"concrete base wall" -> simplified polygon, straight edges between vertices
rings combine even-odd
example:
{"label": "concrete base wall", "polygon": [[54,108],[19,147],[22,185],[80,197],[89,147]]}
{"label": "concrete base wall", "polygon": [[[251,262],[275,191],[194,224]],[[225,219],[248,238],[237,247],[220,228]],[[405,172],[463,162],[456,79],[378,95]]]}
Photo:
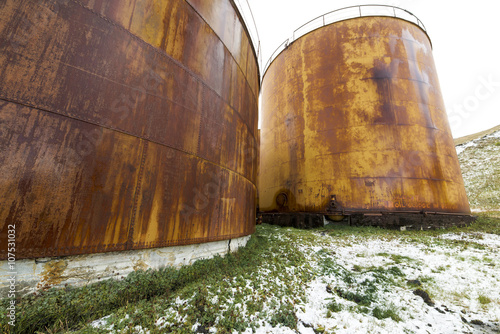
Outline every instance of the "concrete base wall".
{"label": "concrete base wall", "polygon": [[251,236],[247,236],[239,238],[200,244],[149,249],[124,251],[52,258],[24,259],[15,261],[15,270],[10,270],[8,261],[0,261],[0,298],[6,298],[10,288],[11,272],[15,272],[15,287],[18,296],[33,292],[39,289],[62,286],[66,284],[75,285],[83,285],[111,278],[119,279],[125,277],[132,271],[141,269],[145,270],[150,268],[157,269],[168,266],[178,267],[191,264],[200,259],[210,258],[216,255],[223,255],[229,252],[234,252],[240,247],[245,246]]}

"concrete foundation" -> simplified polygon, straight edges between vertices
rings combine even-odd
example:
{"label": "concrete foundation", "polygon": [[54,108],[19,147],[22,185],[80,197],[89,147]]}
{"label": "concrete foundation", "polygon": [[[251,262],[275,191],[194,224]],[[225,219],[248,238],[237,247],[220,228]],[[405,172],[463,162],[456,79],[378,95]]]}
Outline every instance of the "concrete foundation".
{"label": "concrete foundation", "polygon": [[0,298],[6,298],[10,287],[11,272],[16,272],[15,285],[17,296],[23,295],[41,289],[63,286],[67,284],[78,286],[87,284],[110,278],[120,279],[126,277],[130,272],[141,269],[157,269],[168,266],[178,267],[191,264],[200,259],[210,258],[216,255],[222,255],[235,251],[240,247],[245,246],[251,236],[247,236],[239,238],[199,244],[117,252],[102,253],[74,256],[48,258],[24,259],[15,261],[15,270],[10,270],[8,261],[0,261]]}

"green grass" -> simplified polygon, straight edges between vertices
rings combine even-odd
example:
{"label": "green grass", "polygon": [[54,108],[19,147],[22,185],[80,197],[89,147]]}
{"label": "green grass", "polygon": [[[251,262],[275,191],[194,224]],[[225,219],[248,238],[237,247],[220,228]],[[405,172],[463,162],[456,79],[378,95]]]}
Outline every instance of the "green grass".
{"label": "green grass", "polygon": [[485,305],[491,303],[491,299],[488,297],[484,295],[479,295],[478,298],[479,303],[483,305]]}
{"label": "green grass", "polygon": [[434,283],[435,281],[435,279],[433,277],[429,276],[419,276],[418,279],[421,283]]}
{"label": "green grass", "polygon": [[463,229],[464,232],[480,232],[500,235],[500,218],[492,217],[486,213],[477,214],[477,218],[475,223],[468,227]]}
{"label": "green grass", "polygon": [[[469,233],[478,232],[495,234],[500,235],[500,218],[494,217],[494,213],[490,212],[476,214],[477,220],[468,227],[454,227],[445,229],[406,231],[390,230],[377,227],[360,227],[336,224],[328,225],[320,229],[333,237],[340,239],[345,239],[349,237],[360,237],[364,238],[377,237],[387,240],[391,240],[402,237],[411,242],[421,243],[426,241],[425,238],[434,237],[444,234],[458,232],[465,232]],[[394,256],[393,260],[397,261],[401,260],[405,261],[412,258],[401,256],[396,254],[380,253],[379,256]],[[461,242],[459,239],[457,243]]]}
{"label": "green grass", "polygon": [[390,258],[397,264],[404,263],[412,262],[413,261],[417,261],[409,257],[396,254],[391,254]]}
{"label": "green grass", "polygon": [[373,309],[372,314],[375,317],[380,320],[388,318],[390,318],[395,321],[398,322],[402,320],[398,314],[397,315],[396,309],[392,304],[390,307],[386,309],[378,307],[378,306]]}
{"label": "green grass", "polygon": [[376,256],[380,256],[384,257],[389,258],[396,264],[405,263],[418,262],[418,260],[413,259],[413,258],[397,254],[391,254],[384,252],[375,254]]}
{"label": "green grass", "polygon": [[339,312],[343,309],[342,305],[334,301],[332,301],[326,305],[327,310],[333,312]]}
{"label": "green grass", "polygon": [[359,289],[355,289],[354,291],[347,290],[340,288],[335,288],[335,291],[338,296],[344,299],[355,303],[361,306],[370,306],[373,301],[375,300],[374,293],[377,290],[373,291],[363,292]]}
{"label": "green grass", "polygon": [[447,269],[443,266],[440,266],[435,269],[432,269],[431,272],[434,273],[438,273],[443,272]]}

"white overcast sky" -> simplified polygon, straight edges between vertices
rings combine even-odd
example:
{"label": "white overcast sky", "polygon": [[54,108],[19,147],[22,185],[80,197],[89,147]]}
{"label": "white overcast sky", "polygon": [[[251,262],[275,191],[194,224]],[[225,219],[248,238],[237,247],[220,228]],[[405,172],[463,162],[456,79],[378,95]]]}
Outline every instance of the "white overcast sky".
{"label": "white overcast sky", "polygon": [[[248,0],[253,12],[260,37],[264,65],[272,52],[302,24],[327,12],[344,7],[361,4],[388,4],[406,9],[418,17],[424,24],[433,44],[433,54],[452,131],[455,138],[487,129],[500,124],[500,13],[498,0],[457,1],[445,0],[382,0],[361,2],[348,0]],[[246,0],[239,0],[242,4]]]}

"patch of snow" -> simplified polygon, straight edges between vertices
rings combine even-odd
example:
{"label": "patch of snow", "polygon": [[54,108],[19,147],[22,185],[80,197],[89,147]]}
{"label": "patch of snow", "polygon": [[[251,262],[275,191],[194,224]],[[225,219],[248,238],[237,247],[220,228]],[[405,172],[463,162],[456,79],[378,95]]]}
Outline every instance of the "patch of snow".
{"label": "patch of snow", "polygon": [[[297,332],[287,327],[284,327],[280,326],[274,327],[265,321],[264,324],[256,329],[255,333],[258,334],[294,334]],[[251,328],[241,333],[245,333],[249,334],[253,332]],[[234,331],[233,334],[238,332]]]}
{"label": "patch of snow", "polygon": [[[106,315],[108,316],[103,317],[92,322],[91,322],[90,326],[91,326],[94,328],[104,328],[107,324],[107,319],[111,317],[111,315]],[[114,325],[110,325],[113,327],[114,327]],[[105,329],[110,329],[109,327]]]}
{"label": "patch of snow", "polygon": [[[213,327],[207,328],[210,333],[217,333],[216,326],[221,320],[222,312],[232,307],[240,318],[253,325],[241,333],[293,333],[312,334],[322,330],[326,332],[347,333],[494,333],[500,322],[500,240],[500,236],[486,233],[446,233],[445,234],[416,241],[410,237],[351,236],[340,238],[324,233],[315,235],[315,242],[298,242],[296,247],[308,260],[314,278],[302,285],[306,297],[303,301],[293,302],[291,296],[284,292],[291,286],[295,272],[301,272],[300,268],[288,267],[280,268],[282,276],[276,276],[277,270],[272,263],[265,264],[250,274],[251,279],[225,278],[229,285],[224,298],[216,296],[221,292],[216,290],[207,294],[207,299],[219,304],[220,313],[215,320]],[[156,330],[184,323],[187,318],[181,316],[179,312],[189,307],[192,297],[185,300],[177,298],[156,322]],[[270,317],[260,317],[264,315],[270,315],[281,307],[293,304],[297,320],[297,330],[281,326],[274,327],[269,323]],[[373,288],[373,302],[363,310],[354,302],[341,297],[342,293],[336,293],[335,289],[364,293],[369,287]],[[413,293],[416,288],[407,284],[407,280],[421,280],[421,288],[430,294],[435,306],[428,306],[422,298]],[[251,314],[247,309],[246,301],[260,296],[267,298],[258,313]],[[392,309],[402,321],[389,318],[379,319],[372,314],[375,307],[383,310]],[[288,230],[280,230],[271,238],[295,242],[287,236]],[[343,308],[338,312],[329,311],[327,305],[333,301]],[[481,320],[485,325],[479,326],[471,324],[471,320]],[[330,260],[326,271],[321,261],[326,259]],[[194,332],[199,326],[198,322],[190,328]],[[392,267],[396,267],[404,274],[400,275]],[[145,334],[144,330],[136,327],[137,332]],[[104,317],[99,325],[106,326]],[[466,241],[458,244],[452,240]]]}
{"label": "patch of snow", "polygon": [[145,330],[141,327],[143,326],[138,325],[133,328],[134,330],[133,334],[134,333],[139,334],[150,334],[150,331],[149,330]]}
{"label": "patch of snow", "polygon": [[477,138],[476,140],[465,143],[466,144],[459,145],[455,147],[456,149],[457,155],[458,155],[463,152],[466,148],[471,147],[477,146],[477,142],[476,144]]}
{"label": "patch of snow", "polygon": [[500,138],[500,131],[497,131],[487,136],[487,138]]}
{"label": "patch of snow", "polygon": [[194,334],[195,333],[200,325],[202,325],[198,322],[197,322],[192,326],[191,330]]}
{"label": "patch of snow", "polygon": [[483,233],[465,233],[456,233],[444,234],[439,237],[443,239],[456,240],[461,240],[480,244],[495,248],[500,248],[500,237],[499,235]]}
{"label": "patch of snow", "polygon": [[458,155],[463,152],[466,148],[471,147],[477,146],[477,143],[485,138],[500,138],[500,131],[497,131],[493,133],[484,137],[478,138],[464,144],[459,145],[455,147]]}

